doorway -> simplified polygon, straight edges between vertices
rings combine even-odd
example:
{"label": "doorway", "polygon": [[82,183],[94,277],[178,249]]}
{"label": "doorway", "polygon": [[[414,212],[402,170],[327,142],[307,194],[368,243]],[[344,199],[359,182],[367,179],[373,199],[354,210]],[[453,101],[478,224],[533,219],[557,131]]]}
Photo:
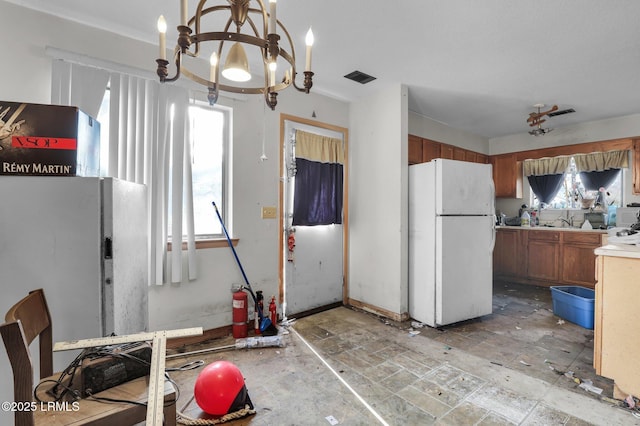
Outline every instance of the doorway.
{"label": "doorway", "polygon": [[[348,129],[289,115],[281,114],[280,127],[280,175],[279,202],[280,206],[279,235],[279,285],[280,303],[284,320],[291,315],[300,316],[345,303],[348,293],[347,273],[348,221]],[[302,132],[325,137],[333,141],[337,140],[342,151],[342,206],[341,219],[336,223],[311,226],[296,224],[294,220],[294,205],[296,178],[296,132]]]}

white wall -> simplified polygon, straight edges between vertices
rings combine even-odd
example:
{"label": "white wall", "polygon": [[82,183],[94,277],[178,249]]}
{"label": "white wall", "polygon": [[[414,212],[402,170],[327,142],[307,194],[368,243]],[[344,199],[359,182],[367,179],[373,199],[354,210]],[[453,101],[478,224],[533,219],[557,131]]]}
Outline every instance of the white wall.
{"label": "white wall", "polygon": [[[254,290],[262,289],[267,294],[278,294],[278,229],[276,220],[264,220],[260,218],[260,206],[278,206],[279,160],[279,122],[281,112],[309,119],[315,110],[315,120],[348,128],[349,120],[349,109],[346,103],[312,93],[307,95],[290,88],[279,94],[276,112],[263,107],[263,98],[253,95],[245,100],[221,99],[220,103],[233,108],[233,194],[234,210],[227,226],[231,228],[232,236],[241,239],[236,249]],[[120,37],[116,35],[32,11],[0,0],[0,37],[12,45],[6,52],[0,83],[0,101],[50,103],[51,58],[45,55],[45,47],[49,46],[155,73],[156,46]],[[150,326],[151,330],[200,326],[209,329],[231,324],[231,284],[242,282],[242,278],[229,247],[198,250],[198,279],[184,284],[152,287],[149,294]],[[0,401],[12,400],[11,374],[5,351],[0,349]],[[262,150],[263,119],[266,119],[266,162],[259,161]],[[0,424],[13,424],[10,413],[0,412]],[[38,283],[16,283],[25,286],[25,292]],[[213,210],[211,220],[218,221]]]}
{"label": "white wall", "polygon": [[407,89],[398,84],[384,90],[374,96],[352,103],[350,109],[350,169],[349,202],[350,227],[349,274],[349,298],[402,315],[408,311],[408,275],[407,252],[408,248],[407,155]]}
{"label": "white wall", "polygon": [[[625,138],[640,136],[640,113],[628,116],[582,123],[577,125],[564,127],[557,127],[551,132],[543,136],[534,136],[524,133],[489,139],[489,153],[492,155],[551,147]],[[525,178],[523,184],[523,197],[519,199],[509,198],[498,198],[496,204],[496,208],[509,216],[516,216],[518,209],[523,203],[530,205],[530,190]],[[632,176],[631,169],[625,169],[623,173],[623,203],[640,202],[640,196],[632,194]]]}
{"label": "white wall", "polygon": [[486,138],[453,128],[439,122],[409,111],[408,129],[410,134],[439,142],[456,146],[485,154],[489,154],[489,142]]}

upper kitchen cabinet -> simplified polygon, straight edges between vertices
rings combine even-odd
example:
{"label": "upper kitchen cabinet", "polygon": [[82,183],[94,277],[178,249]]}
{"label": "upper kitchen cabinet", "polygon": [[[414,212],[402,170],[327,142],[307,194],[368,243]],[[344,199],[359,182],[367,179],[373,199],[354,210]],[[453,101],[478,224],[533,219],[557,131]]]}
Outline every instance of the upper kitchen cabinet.
{"label": "upper kitchen cabinet", "polygon": [[441,147],[441,143],[433,141],[427,139],[423,139],[423,162],[428,162],[432,160],[440,157]]}
{"label": "upper kitchen cabinet", "polygon": [[522,162],[518,161],[515,153],[504,154],[491,156],[491,163],[493,167],[493,175],[495,186],[496,197],[509,198],[521,198],[523,185],[522,180]]}
{"label": "upper kitchen cabinet", "polygon": [[408,135],[408,161],[409,165],[427,162],[437,158],[441,158],[480,163],[489,163],[489,157],[485,154],[480,153],[455,146],[419,137],[414,135]]}
{"label": "upper kitchen cabinet", "polygon": [[422,138],[412,135],[408,135],[408,161],[409,165],[421,163],[423,162],[423,145]]}

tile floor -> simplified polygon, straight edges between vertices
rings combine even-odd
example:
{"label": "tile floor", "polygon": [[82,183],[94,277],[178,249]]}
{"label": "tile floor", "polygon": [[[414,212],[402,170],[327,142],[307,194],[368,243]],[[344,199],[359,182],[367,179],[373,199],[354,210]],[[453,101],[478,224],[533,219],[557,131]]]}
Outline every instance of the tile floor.
{"label": "tile floor", "polygon": [[[494,286],[494,314],[439,329],[426,327],[413,329],[420,334],[411,333],[411,322],[395,323],[373,315],[341,307],[293,321],[291,327],[283,327],[285,347],[220,351],[171,359],[166,366],[177,366],[193,360],[203,360],[206,364],[221,359],[233,362],[243,373],[249,394],[255,406],[256,414],[230,423],[234,425],[378,425],[640,425],[635,412],[614,405],[612,401],[612,381],[596,375],[592,366],[593,332],[571,323],[558,324],[559,318],[552,314],[550,289],[499,283]],[[198,370],[170,373],[182,389],[177,409],[192,418],[207,418],[194,401],[189,402]],[[602,389],[601,396],[580,388],[575,381],[563,374],[568,371]],[[231,337],[183,348],[188,351],[233,344]]]}

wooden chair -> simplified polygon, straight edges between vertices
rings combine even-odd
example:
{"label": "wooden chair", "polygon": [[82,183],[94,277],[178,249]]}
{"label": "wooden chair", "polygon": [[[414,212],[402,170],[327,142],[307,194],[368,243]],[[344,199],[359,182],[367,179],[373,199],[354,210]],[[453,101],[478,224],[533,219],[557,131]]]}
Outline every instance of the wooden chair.
{"label": "wooden chair", "polygon": [[[14,382],[14,401],[22,405],[35,408],[15,411],[15,426],[88,424],[95,425],[130,425],[145,421],[146,417],[146,406],[123,403],[104,403],[89,398],[79,400],[75,406],[70,403],[67,410],[64,406],[52,407],[47,404],[34,403],[33,393],[34,389],[33,367],[29,347],[35,338],[39,337],[40,367],[40,379],[57,379],[59,375],[53,375],[52,337],[52,325],[51,318],[43,290],[39,289],[30,292],[27,296],[10,308],[5,317],[5,323],[0,326],[0,330],[13,372]],[[133,380],[98,393],[94,396],[145,403],[147,399],[148,376]],[[165,382],[165,401],[164,416],[166,425],[176,425],[175,390],[170,382]],[[38,395],[41,400],[51,400],[50,396],[46,395],[46,386],[42,386],[42,390],[38,389]]]}

